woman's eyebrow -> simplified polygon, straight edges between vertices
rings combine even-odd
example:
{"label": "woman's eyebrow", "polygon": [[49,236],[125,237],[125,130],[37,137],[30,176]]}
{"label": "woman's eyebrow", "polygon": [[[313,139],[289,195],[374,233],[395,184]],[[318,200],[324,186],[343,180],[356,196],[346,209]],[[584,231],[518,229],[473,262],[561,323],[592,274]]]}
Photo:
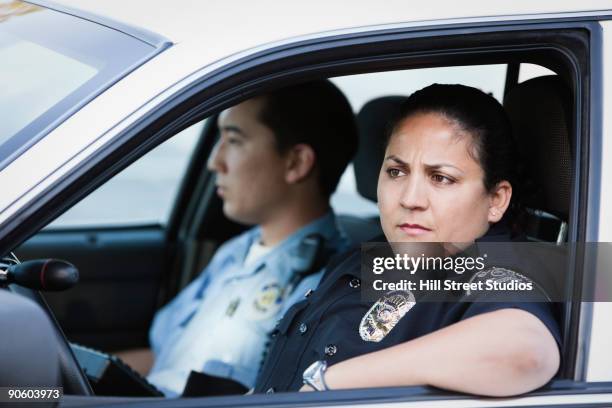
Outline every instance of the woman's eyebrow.
{"label": "woman's eyebrow", "polygon": [[457,167],[451,164],[447,163],[436,163],[434,164],[426,164],[425,167],[429,170],[438,170],[444,167],[449,167],[454,169],[462,173],[463,175],[464,171]]}
{"label": "woman's eyebrow", "polygon": [[396,156],[394,155],[390,155],[385,158],[385,162],[387,160],[391,160],[403,166],[408,166],[410,165],[406,162],[405,162]]}
{"label": "woman's eyebrow", "polygon": [[[429,170],[438,170],[445,167],[449,167],[455,169],[461,173],[462,174],[466,173],[465,172],[459,168],[449,163],[436,163],[432,164],[425,164],[425,167]],[[390,155],[385,158],[385,160],[391,160],[402,166],[407,167],[411,166],[406,162],[394,155]]]}

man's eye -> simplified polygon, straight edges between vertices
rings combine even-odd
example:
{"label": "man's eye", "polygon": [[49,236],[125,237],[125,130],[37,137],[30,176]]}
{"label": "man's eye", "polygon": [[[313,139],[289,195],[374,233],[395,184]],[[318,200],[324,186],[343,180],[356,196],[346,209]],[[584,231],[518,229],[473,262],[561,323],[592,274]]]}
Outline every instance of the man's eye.
{"label": "man's eye", "polygon": [[396,178],[404,174],[402,171],[396,168],[390,168],[386,170],[387,174],[392,178]]}
{"label": "man's eye", "polygon": [[234,137],[228,137],[227,139],[227,143],[230,144],[234,145],[238,145],[242,143],[242,140],[240,138]]}

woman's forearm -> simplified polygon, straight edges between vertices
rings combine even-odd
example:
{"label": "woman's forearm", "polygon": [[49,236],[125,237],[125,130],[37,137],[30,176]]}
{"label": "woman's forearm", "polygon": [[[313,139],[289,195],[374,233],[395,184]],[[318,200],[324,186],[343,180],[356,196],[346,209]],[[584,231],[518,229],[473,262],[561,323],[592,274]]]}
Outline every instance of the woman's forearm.
{"label": "woman's forearm", "polygon": [[559,364],[559,352],[553,337],[539,319],[527,312],[516,309],[504,309],[473,317],[411,341],[376,352],[353,358],[331,366],[326,373],[326,381],[331,389],[392,386],[427,385],[458,391],[491,396],[509,396],[529,391],[546,383],[557,371]]}

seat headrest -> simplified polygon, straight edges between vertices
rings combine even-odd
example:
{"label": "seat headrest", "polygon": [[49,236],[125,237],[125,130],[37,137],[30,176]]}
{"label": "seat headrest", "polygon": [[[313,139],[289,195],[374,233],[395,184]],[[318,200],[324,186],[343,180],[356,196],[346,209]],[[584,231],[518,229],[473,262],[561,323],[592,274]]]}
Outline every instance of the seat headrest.
{"label": "seat headrest", "polygon": [[356,117],[359,134],[359,148],[353,162],[357,187],[359,194],[372,201],[377,202],[377,184],[379,172],[384,158],[385,141],[391,121],[395,119],[399,113],[401,105],[407,98],[402,96],[389,96],[375,99],[365,104],[359,112]]}
{"label": "seat headrest", "polygon": [[569,212],[572,182],[573,178],[572,153],[570,138],[572,126],[572,92],[559,76],[543,76],[526,81],[512,88],[505,97],[504,104],[513,127],[513,133],[520,153],[525,162],[530,179],[534,183],[535,191],[524,199],[524,203],[527,207],[547,212],[567,221]]}

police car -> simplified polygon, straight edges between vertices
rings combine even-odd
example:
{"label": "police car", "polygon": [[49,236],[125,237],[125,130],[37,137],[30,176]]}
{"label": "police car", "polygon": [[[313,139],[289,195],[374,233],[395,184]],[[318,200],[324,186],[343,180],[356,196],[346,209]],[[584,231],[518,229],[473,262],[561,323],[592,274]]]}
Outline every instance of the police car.
{"label": "police car", "polygon": [[[375,196],[376,163],[369,160],[388,102],[435,82],[460,83],[479,87],[504,102],[515,127],[522,130],[521,147],[531,160],[544,195],[532,204],[535,239],[554,242],[612,242],[612,81],[603,78],[612,66],[612,3],[608,1],[513,2],[439,1],[408,3],[396,0],[376,4],[364,1],[252,2],[75,1],[0,0],[0,250],[6,262],[0,277],[7,284],[7,269],[20,275],[7,291],[0,290],[0,345],[2,386],[63,386],[65,405],[136,404],[166,406],[353,406],[604,406],[612,404],[611,302],[581,302],[596,285],[579,255],[574,259],[570,300],[563,311],[563,365],[556,379],[541,389],[510,399],[485,399],[424,387],[374,388],[315,393],[237,396],[168,400],[121,388],[111,381],[106,393],[92,391],[95,363],[116,365],[117,372],[146,388],[137,375],[111,357],[92,349],[109,351],[146,346],[148,329],[155,311],[197,275],[220,244],[243,229],[222,217],[211,176],[204,166],[216,139],[215,117],[223,109],[274,86],[315,78],[330,78],[347,95],[355,111],[361,132],[361,149],[332,200],[344,228],[356,243],[369,238],[377,231]],[[79,283],[66,291],[40,293],[27,268],[15,268],[19,260],[62,258],[79,267]],[[69,264],[56,263],[60,290],[76,274]],[[48,383],[54,366],[62,372],[56,383]],[[26,266],[40,269],[45,262]]]}

